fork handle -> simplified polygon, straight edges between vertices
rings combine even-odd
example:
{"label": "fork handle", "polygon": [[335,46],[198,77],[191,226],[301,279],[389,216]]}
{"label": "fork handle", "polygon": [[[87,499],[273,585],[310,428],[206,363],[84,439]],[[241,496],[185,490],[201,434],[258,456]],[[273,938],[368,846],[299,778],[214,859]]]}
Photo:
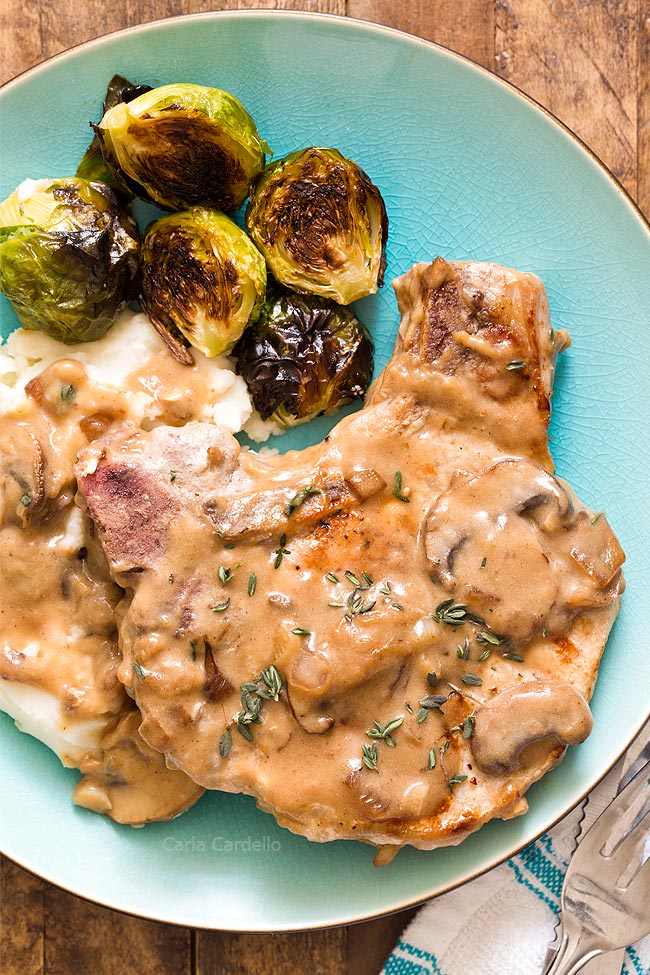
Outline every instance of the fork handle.
{"label": "fork handle", "polygon": [[544,975],[577,975],[591,959],[602,953],[602,950],[587,943],[579,937],[575,940],[571,939],[565,931],[558,952],[551,966]]}

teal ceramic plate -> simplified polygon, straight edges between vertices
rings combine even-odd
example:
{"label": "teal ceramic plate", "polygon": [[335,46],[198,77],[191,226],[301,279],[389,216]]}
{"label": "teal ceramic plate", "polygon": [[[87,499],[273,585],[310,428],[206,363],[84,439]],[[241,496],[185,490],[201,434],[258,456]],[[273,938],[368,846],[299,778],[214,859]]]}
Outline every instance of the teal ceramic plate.
{"label": "teal ceramic plate", "polygon": [[[456,848],[432,852],[402,851],[390,866],[374,869],[371,848],[355,842],[311,843],[285,832],[247,798],[211,793],[178,820],[133,831],[71,805],[70,793],[77,773],[63,769],[45,747],[16,731],[10,719],[2,717],[0,812],[3,850],[24,867],[86,898],[147,917],[210,928],[269,931],[332,925],[392,911],[461,884],[512,854],[564,814],[609,768],[646,718],[650,705],[650,660],[647,615],[650,537],[650,355],[649,350],[650,230],[620,187],[576,138],[520,93],[471,63],[421,40],[372,25],[315,15],[238,12],[168,20],[105,37],[45,63],[9,84],[2,92],[1,194],[4,198],[22,178],[72,174],[89,138],[88,120],[98,119],[105,87],[114,71],[149,85],[182,80],[228,89],[244,102],[277,155],[308,144],[332,145],[358,162],[382,189],[391,222],[387,280],[437,253],[452,259],[486,259],[537,272],[546,283],[555,327],[569,327],[574,342],[558,369],[552,436],[557,467],[589,506],[605,508],[626,550],[628,591],[606,651],[593,704],[596,725],[591,738],[529,792],[530,813],[509,823],[494,822]],[[389,285],[358,308],[375,334],[379,368],[390,355],[397,323],[395,298]],[[292,434],[291,447],[321,438],[327,428],[319,421]],[[9,308],[2,306],[5,334],[15,323]]]}

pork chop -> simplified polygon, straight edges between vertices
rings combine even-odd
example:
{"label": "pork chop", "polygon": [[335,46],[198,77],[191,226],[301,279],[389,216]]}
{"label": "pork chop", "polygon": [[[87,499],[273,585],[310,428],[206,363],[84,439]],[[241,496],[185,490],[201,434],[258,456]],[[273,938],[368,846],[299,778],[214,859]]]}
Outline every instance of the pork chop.
{"label": "pork chop", "polygon": [[284,826],[313,840],[358,838],[382,848],[380,862],[406,843],[425,849],[458,842],[492,817],[508,818],[526,811],[525,790],[592,728],[588,705],[603,648],[622,593],[622,551],[604,516],[591,513],[554,474],[548,447],[549,406],[555,357],[568,343],[567,333],[552,331],[544,288],[538,277],[490,264],[445,262],[417,265],[395,283],[402,319],[393,359],[372,386],[363,410],[342,420],[321,445],[279,456],[263,456],[241,449],[233,437],[199,423],[147,432],[123,425],[82,452],[77,470],[79,487],[99,533],[115,580],[129,593],[120,615],[121,677],[143,713],[141,736],[203,787],[250,794]]}

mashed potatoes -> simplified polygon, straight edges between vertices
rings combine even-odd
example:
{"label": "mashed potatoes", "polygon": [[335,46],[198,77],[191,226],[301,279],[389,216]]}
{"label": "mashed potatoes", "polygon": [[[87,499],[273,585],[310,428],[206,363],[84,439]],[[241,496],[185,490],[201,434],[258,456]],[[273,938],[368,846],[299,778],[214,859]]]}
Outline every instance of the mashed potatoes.
{"label": "mashed potatoes", "polygon": [[[0,533],[4,600],[0,647],[0,708],[12,716],[20,729],[40,739],[58,754],[64,764],[79,767],[87,754],[100,754],[102,737],[113,725],[124,703],[124,690],[113,682],[109,693],[91,695],[89,685],[99,680],[117,647],[109,641],[88,641],[78,603],[71,599],[43,625],[42,614],[48,615],[49,590],[59,587],[59,578],[88,545],[88,520],[74,503],[73,448],[56,454],[61,484],[51,489],[46,515],[27,526],[16,524],[11,492],[22,476],[17,471],[30,441],[39,436],[35,421],[34,382],[63,358],[82,364],[88,377],[100,390],[101,408],[146,429],[165,422],[176,426],[198,418],[235,433],[251,422],[249,434],[265,440],[270,430],[255,417],[244,381],[237,376],[227,355],[209,359],[197,354],[194,369],[176,364],[143,314],[124,311],[102,340],[68,347],[39,332],[17,329],[0,348],[0,425],[4,430],[4,481],[0,482]],[[90,410],[78,396],[74,425],[67,428],[65,415],[50,417],[52,432],[63,442],[79,437],[79,415]],[[26,587],[31,568],[44,590]],[[55,458],[45,456],[45,466],[55,468]],[[35,599],[41,608],[24,606]],[[120,596],[118,591],[110,600],[112,606]],[[38,528],[40,550],[34,536]],[[31,393],[24,389],[31,382]]]}

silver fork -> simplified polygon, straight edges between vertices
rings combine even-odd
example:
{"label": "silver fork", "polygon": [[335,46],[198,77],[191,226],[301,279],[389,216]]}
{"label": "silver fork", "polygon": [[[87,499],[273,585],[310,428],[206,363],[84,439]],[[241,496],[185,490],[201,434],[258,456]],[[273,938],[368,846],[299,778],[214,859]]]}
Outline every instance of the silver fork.
{"label": "silver fork", "polygon": [[576,975],[590,959],[605,952],[629,946],[650,933],[650,859],[642,864],[644,843],[650,833],[650,762],[648,762],[603,812],[583,839],[572,859],[566,874],[561,899],[562,933],[558,953],[547,975]]}

